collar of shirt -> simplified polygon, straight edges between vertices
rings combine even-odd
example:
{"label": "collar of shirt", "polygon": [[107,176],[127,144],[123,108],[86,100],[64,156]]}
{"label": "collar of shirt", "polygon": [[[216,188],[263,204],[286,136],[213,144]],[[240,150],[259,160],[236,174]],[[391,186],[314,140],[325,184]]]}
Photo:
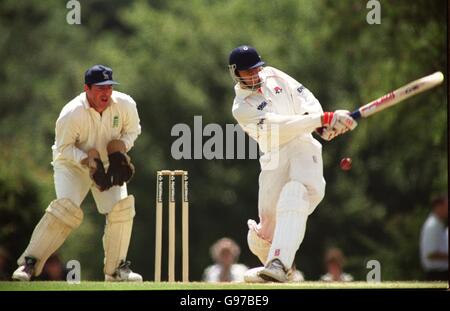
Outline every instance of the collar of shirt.
{"label": "collar of shirt", "polygon": [[253,94],[256,91],[253,91],[249,89],[245,89],[241,88],[239,84],[236,84],[234,88],[235,88],[236,97],[242,98],[243,99]]}
{"label": "collar of shirt", "polygon": [[90,105],[87,99],[87,97],[86,92],[83,92],[80,96],[82,103],[85,109],[88,110],[90,107]]}

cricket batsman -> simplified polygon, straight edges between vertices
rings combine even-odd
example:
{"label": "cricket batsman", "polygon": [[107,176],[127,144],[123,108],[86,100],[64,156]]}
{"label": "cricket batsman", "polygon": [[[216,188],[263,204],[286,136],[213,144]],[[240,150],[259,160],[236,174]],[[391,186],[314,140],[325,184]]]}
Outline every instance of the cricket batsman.
{"label": "cricket batsman", "polygon": [[19,266],[12,276],[13,280],[30,281],[33,276],[39,276],[47,259],[60,247],[72,231],[82,223],[84,213],[80,207],[87,194],[91,190],[98,212],[106,216],[106,222],[103,236],[105,281],[119,281],[142,282],[142,276],[130,270],[130,262],[126,260],[132,229],[133,219],[135,215],[134,196],[128,195],[126,184],[134,175],[134,168],[127,153],[133,146],[135,140],[141,132],[140,123],[135,101],[129,95],[113,90],[113,85],[118,84],[113,78],[111,69],[102,65],[95,65],[85,72],[84,92],[77,96],[64,106],[56,122],[55,142],[52,147],[53,155],[54,182],[57,198],[51,202],[33,232],[29,244],[17,262]]}
{"label": "cricket batsman", "polygon": [[259,196],[258,201],[259,223],[248,219],[248,247],[260,260],[264,266],[249,270],[245,276],[246,282],[287,282],[292,281],[294,257],[304,237],[308,217],[324,197],[325,181],[323,177],[322,150],[321,144],[311,135],[316,130],[323,139],[330,140],[356,127],[358,123],[344,110],[324,113],[319,102],[309,90],[290,76],[275,68],[267,66],[253,47],[245,45],[233,49],[229,57],[229,71],[235,83],[235,97],[232,110],[233,115],[243,129],[251,137],[257,141],[263,154],[260,158],[261,172],[259,178]]}

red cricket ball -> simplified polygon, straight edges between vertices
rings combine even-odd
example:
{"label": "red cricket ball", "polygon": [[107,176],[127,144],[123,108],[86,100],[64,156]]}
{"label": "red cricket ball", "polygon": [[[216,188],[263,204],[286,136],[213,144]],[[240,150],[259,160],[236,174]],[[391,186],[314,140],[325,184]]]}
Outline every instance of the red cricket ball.
{"label": "red cricket ball", "polygon": [[351,169],[352,165],[352,159],[347,157],[348,158],[343,158],[340,163],[340,165],[341,169],[346,171]]}

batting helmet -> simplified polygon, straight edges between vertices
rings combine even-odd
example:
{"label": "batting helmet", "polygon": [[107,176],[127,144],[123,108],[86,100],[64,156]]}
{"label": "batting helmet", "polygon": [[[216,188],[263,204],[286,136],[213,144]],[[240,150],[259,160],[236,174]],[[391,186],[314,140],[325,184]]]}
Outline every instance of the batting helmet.
{"label": "batting helmet", "polygon": [[[256,49],[250,46],[246,45],[242,45],[232,50],[229,56],[229,70],[232,77],[235,82],[238,83],[243,82],[238,73],[237,70],[248,70],[256,68],[264,65],[265,63],[261,58]],[[259,85],[251,87],[256,89]]]}
{"label": "batting helmet", "polygon": [[261,58],[255,48],[250,46],[244,45],[236,48],[231,51],[229,58],[229,65],[231,66],[235,65],[235,70],[247,70],[255,68],[261,66],[265,64],[265,62],[261,60]]}

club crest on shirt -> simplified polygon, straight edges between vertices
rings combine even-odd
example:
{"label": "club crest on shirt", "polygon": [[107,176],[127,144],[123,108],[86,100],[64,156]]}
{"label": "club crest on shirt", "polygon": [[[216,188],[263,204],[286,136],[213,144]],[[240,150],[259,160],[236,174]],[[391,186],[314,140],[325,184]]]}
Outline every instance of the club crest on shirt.
{"label": "club crest on shirt", "polygon": [[267,103],[268,102],[264,101],[259,105],[258,105],[257,109],[262,111],[267,105]]}
{"label": "club crest on shirt", "polygon": [[277,85],[274,89],[275,94],[280,94],[282,92],[282,88],[278,86]]}
{"label": "club crest on shirt", "polygon": [[112,127],[115,128],[119,126],[119,118],[117,115],[113,117],[113,123]]}

